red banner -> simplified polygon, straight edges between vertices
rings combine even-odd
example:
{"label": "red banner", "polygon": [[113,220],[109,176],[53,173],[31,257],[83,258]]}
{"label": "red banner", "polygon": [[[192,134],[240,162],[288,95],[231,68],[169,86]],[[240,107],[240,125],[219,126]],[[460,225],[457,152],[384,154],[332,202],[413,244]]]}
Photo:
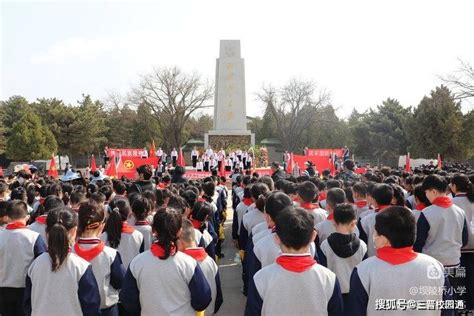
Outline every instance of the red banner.
{"label": "red banner", "polygon": [[131,157],[136,157],[140,158],[144,156],[145,149],[137,148],[108,148],[107,151],[107,156],[110,157],[114,157],[112,156],[118,157],[122,156]]}
{"label": "red banner", "polygon": [[148,164],[152,165],[156,167],[158,163],[158,157],[146,158],[141,158],[125,156],[122,156],[119,161],[117,168],[117,177],[125,176],[130,179],[136,179],[136,168],[142,165]]}
{"label": "red banner", "polygon": [[341,148],[337,149],[306,149],[305,151],[305,155],[308,156],[321,156],[328,157],[333,153],[337,155],[338,157],[342,157],[343,153],[343,149]]}

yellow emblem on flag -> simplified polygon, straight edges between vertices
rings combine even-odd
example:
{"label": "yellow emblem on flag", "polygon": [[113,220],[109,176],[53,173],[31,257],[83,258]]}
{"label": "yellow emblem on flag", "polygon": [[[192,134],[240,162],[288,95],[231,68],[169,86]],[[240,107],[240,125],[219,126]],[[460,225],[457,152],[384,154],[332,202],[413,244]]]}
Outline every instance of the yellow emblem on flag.
{"label": "yellow emblem on flag", "polygon": [[124,163],[124,167],[127,169],[132,169],[134,168],[134,164],[133,161],[129,160],[126,160]]}

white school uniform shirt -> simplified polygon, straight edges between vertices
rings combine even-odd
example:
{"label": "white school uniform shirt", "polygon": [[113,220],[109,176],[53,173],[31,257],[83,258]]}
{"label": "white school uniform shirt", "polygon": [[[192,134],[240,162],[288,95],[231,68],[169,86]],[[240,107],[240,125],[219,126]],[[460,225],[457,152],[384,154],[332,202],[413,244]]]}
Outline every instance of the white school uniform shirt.
{"label": "white school uniform shirt", "polygon": [[178,155],[178,154],[176,150],[173,150],[171,153],[171,157],[177,157]]}
{"label": "white school uniform shirt", "polygon": [[461,251],[464,252],[474,252],[474,202],[470,202],[466,196],[459,196],[459,195],[453,198],[452,202],[459,207],[464,211],[467,224],[470,233],[468,243]]}
{"label": "white school uniform shirt", "polygon": [[193,150],[191,153],[191,156],[194,157],[198,157],[199,156],[199,152],[197,150]]}
{"label": "white school uniform shirt", "polygon": [[38,233],[39,233],[47,245],[47,239],[45,230],[46,228],[46,224],[41,222],[46,220],[47,216],[48,215],[42,215],[38,217],[36,221],[28,226],[29,229]]}
{"label": "white school uniform shirt", "polygon": [[150,249],[151,245],[153,242],[153,237],[152,228],[148,221],[139,221],[135,222],[134,227],[137,231],[141,232],[143,236],[144,250],[145,251]]}
{"label": "white school uniform shirt", "polygon": [[242,223],[245,228],[250,236],[251,233],[254,226],[260,223],[265,221],[264,217],[263,212],[262,212],[256,208],[255,204],[252,204],[248,209],[247,213],[243,216]]}
{"label": "white school uniform shirt", "polygon": [[161,157],[163,154],[163,150],[160,150],[160,149],[156,151],[156,156]]}
{"label": "white school uniform shirt", "polygon": [[[130,263],[133,259],[135,257],[139,254],[143,244],[144,247],[144,240],[143,235],[139,230],[134,229],[132,233],[122,233],[120,243],[116,250],[121,254],[123,265],[127,269]],[[107,240],[107,234],[105,231],[101,236],[101,240],[105,242],[107,246],[110,246]]]}
{"label": "white school uniform shirt", "polygon": [[202,161],[198,161],[196,164],[196,169],[198,170],[202,170],[203,168],[203,163]]}

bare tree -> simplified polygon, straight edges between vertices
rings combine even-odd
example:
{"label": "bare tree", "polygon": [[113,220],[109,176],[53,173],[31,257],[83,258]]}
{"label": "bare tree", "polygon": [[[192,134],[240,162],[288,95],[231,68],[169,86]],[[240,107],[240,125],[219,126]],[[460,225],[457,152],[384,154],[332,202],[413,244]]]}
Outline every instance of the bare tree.
{"label": "bare tree", "polygon": [[200,75],[196,73],[188,74],[183,72],[177,67],[169,68],[156,68],[150,73],[141,76],[141,80],[137,87],[133,90],[132,97],[136,104],[147,104],[152,110],[152,114],[158,121],[161,133],[165,142],[165,148],[178,147],[183,145],[183,134],[186,123],[194,112],[202,108],[205,102],[213,96],[213,85],[206,81],[202,80]]}
{"label": "bare tree", "polygon": [[312,121],[316,120],[317,111],[321,106],[329,104],[329,95],[325,92],[316,88],[315,82],[309,81],[303,81],[292,79],[284,86],[278,89],[270,85],[264,86],[258,97],[267,107],[275,120],[277,133],[282,145],[286,150],[293,151],[298,148],[302,140],[304,132],[308,129]]}
{"label": "bare tree", "polygon": [[465,99],[474,97],[474,70],[473,66],[466,61],[459,59],[460,65],[458,70],[454,73],[440,78],[443,82],[455,91],[456,97],[458,99]]}

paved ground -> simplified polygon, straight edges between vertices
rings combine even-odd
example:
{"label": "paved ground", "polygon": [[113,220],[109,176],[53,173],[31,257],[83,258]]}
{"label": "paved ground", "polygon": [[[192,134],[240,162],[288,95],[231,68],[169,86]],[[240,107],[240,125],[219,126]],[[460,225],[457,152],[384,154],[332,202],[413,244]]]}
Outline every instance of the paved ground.
{"label": "paved ground", "polygon": [[231,207],[227,211],[227,220],[225,224],[225,233],[226,237],[224,244],[223,251],[226,256],[219,261],[220,274],[222,286],[224,302],[218,314],[221,315],[234,315],[239,316],[243,315],[245,307],[246,297],[241,292],[242,285],[241,274],[242,269],[240,263],[236,263],[234,260],[238,250],[233,246],[231,232],[233,211]]}

